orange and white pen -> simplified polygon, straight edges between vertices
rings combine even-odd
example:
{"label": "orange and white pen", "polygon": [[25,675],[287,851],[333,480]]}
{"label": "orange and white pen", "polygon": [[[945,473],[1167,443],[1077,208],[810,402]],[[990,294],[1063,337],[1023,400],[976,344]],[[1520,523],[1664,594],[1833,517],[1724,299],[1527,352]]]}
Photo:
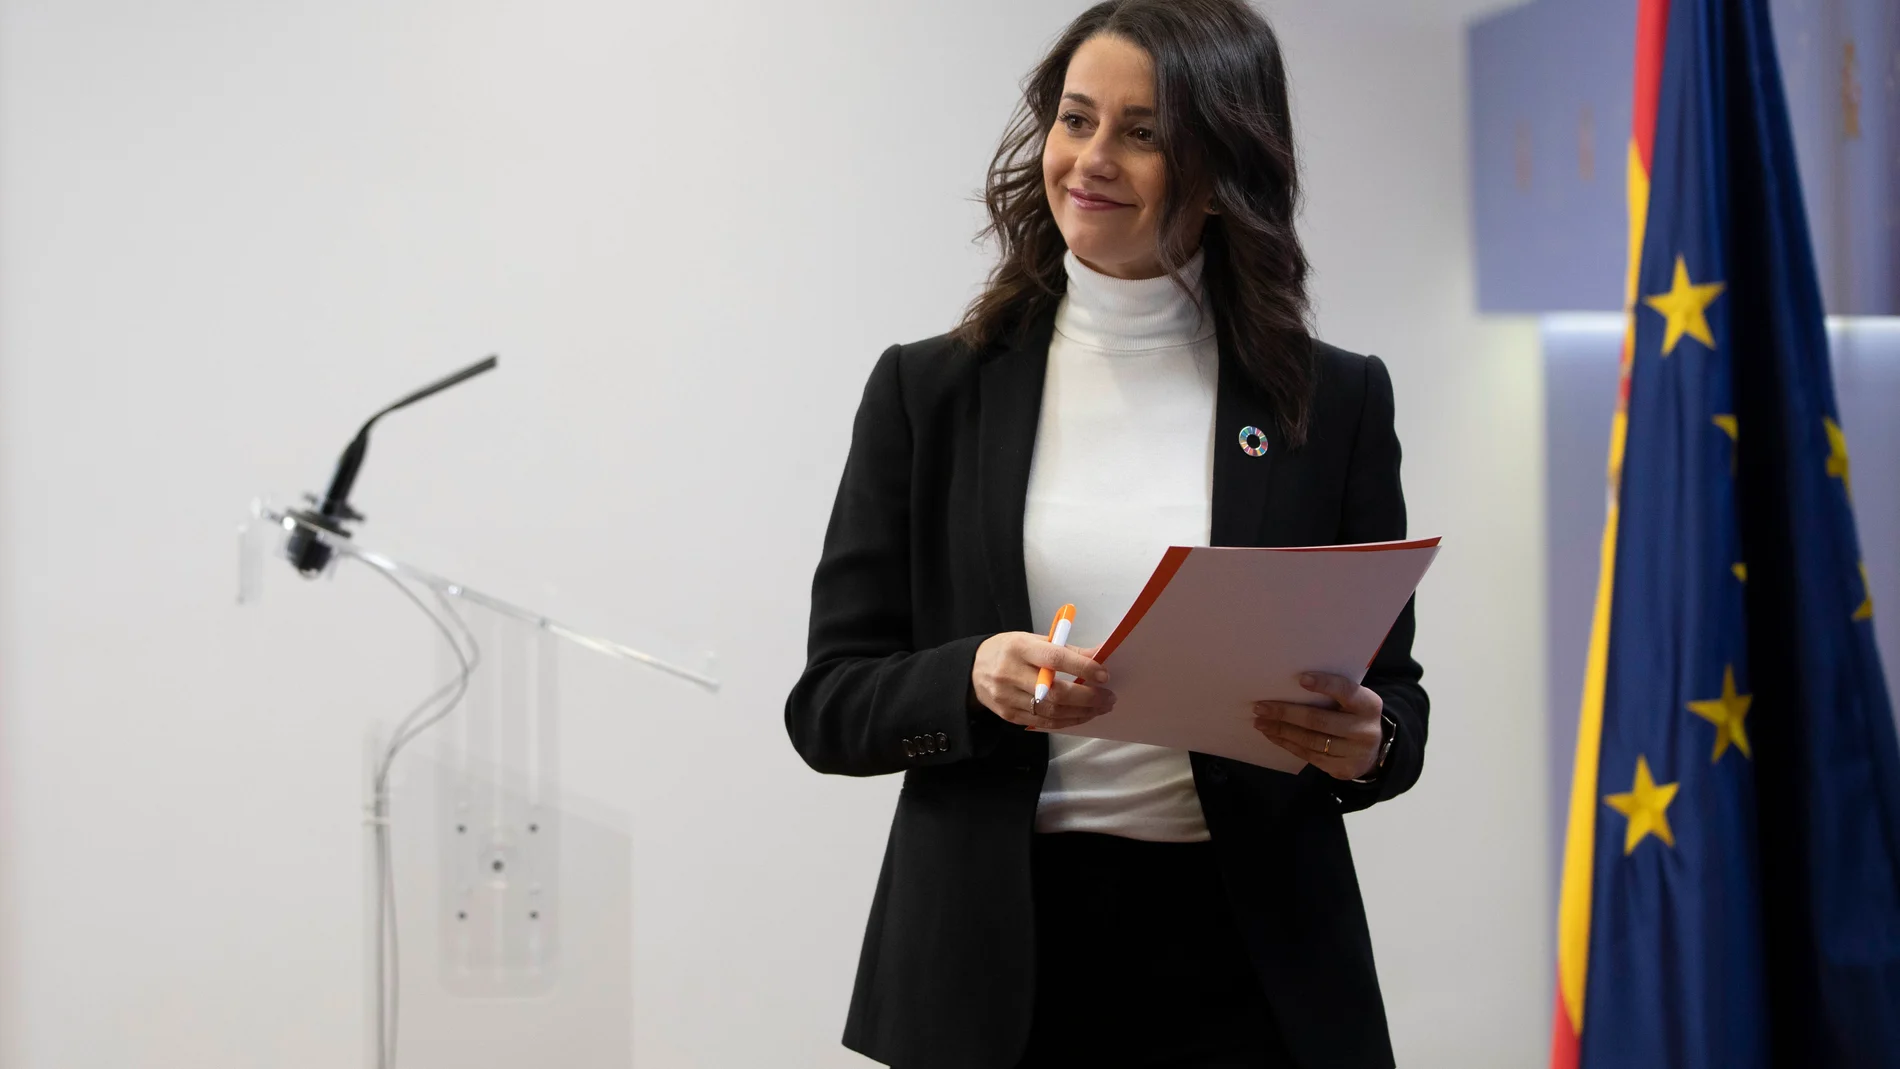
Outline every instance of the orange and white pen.
{"label": "orange and white pen", "polygon": [[[1058,612],[1052,625],[1048,640],[1052,645],[1066,645],[1069,637],[1075,614],[1075,605],[1065,603]],[[1053,669],[1045,667],[1039,671],[1034,693],[1034,702],[1039,703],[1047,697],[1054,680]]]}

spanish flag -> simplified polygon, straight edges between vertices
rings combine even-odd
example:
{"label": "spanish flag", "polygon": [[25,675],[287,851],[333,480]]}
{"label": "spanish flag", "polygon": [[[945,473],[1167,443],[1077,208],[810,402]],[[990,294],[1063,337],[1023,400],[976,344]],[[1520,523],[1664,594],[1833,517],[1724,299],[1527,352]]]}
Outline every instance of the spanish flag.
{"label": "spanish flag", "polygon": [[1561,893],[1553,1068],[1900,1066],[1900,751],[1872,632],[1875,622],[1853,520],[1851,470],[1831,379],[1825,323],[1766,0],[1641,0],[1634,124],[1629,163],[1630,261],[1621,402],[1612,427],[1609,506],[1574,768]]}

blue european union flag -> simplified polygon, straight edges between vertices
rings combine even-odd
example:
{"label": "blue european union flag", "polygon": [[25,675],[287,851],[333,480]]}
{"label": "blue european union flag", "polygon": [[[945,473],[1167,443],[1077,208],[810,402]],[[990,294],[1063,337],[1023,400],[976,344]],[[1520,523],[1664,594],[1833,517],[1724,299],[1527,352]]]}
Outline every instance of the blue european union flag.
{"label": "blue european union flag", "polygon": [[[1557,1061],[1591,1067],[1900,1066],[1900,749],[1873,638],[1874,620],[1852,516],[1852,475],[1833,390],[1823,312],[1766,0],[1644,0],[1644,38],[1659,63],[1639,64],[1637,158],[1631,164],[1636,244],[1623,404],[1613,450],[1613,508],[1579,751],[1566,876]],[[1654,101],[1652,140],[1644,142],[1644,101]]]}

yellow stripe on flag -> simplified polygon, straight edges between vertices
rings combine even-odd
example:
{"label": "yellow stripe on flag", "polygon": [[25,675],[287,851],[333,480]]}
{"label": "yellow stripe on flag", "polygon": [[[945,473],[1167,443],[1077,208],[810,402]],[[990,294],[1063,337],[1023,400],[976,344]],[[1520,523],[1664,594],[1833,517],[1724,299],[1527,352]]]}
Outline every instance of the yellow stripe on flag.
{"label": "yellow stripe on flag", "polygon": [[1634,356],[1636,292],[1646,225],[1649,183],[1636,142],[1631,140],[1627,172],[1630,227],[1629,261],[1626,288],[1626,330],[1622,355],[1623,393],[1612,424],[1608,474],[1608,502],[1601,552],[1599,580],[1588,654],[1575,754],[1559,907],[1558,958],[1561,999],[1575,1036],[1582,1033],[1591,921],[1599,764],[1619,518],[1620,482],[1627,437],[1627,387]]}

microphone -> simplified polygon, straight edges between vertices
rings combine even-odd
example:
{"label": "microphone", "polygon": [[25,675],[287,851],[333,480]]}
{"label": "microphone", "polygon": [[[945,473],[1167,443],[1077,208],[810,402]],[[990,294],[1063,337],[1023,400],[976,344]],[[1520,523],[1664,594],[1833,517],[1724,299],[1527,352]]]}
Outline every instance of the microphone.
{"label": "microphone", "polygon": [[313,508],[293,510],[288,514],[299,521],[287,539],[286,554],[299,572],[310,579],[319,575],[331,560],[332,550],[318,530],[346,539],[351,535],[345,524],[366,520],[347,501],[367,451],[369,432],[380,418],[495,368],[499,361],[495,354],[484,359],[409,394],[378,411],[368,419],[342,453],[328,489],[320,502],[312,495],[304,495]]}

